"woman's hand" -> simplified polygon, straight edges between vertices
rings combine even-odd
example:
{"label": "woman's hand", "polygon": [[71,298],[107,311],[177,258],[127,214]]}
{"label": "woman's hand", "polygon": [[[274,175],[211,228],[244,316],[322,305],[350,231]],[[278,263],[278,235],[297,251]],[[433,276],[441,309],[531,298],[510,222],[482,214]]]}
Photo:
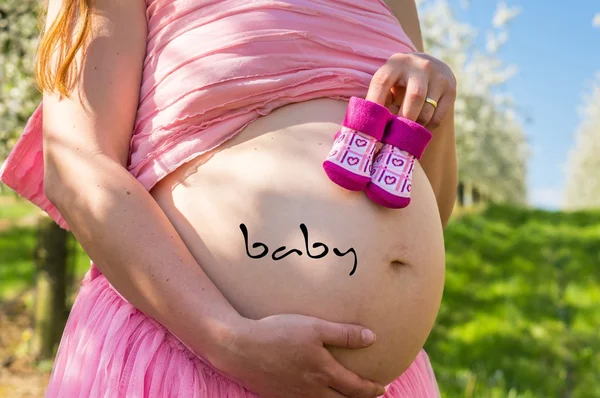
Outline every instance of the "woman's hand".
{"label": "woman's hand", "polygon": [[[399,53],[392,56],[373,76],[366,99],[386,106],[395,105],[400,107],[398,114],[406,118],[417,122],[430,129],[435,129],[444,121],[456,98],[456,80],[450,68],[440,60],[423,53]],[[426,101],[428,99],[437,102],[437,107]]]}
{"label": "woman's hand", "polygon": [[361,378],[338,363],[324,345],[328,345],[349,348],[362,348],[370,345],[375,341],[365,341],[361,333],[367,329],[356,325],[334,323],[307,316],[283,314],[266,317],[258,321],[246,320],[229,343],[225,352],[218,356],[218,363],[212,363],[220,370],[239,381],[247,388],[264,398],[339,398],[343,397],[364,398],[372,398],[383,395],[385,391],[383,386]]}

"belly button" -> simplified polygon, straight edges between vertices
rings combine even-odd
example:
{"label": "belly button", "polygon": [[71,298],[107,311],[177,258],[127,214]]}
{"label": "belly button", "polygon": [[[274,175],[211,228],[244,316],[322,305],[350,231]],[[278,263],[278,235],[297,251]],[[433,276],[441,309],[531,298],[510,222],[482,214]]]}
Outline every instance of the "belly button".
{"label": "belly button", "polygon": [[399,260],[394,260],[390,262],[390,265],[393,267],[404,267],[408,266],[408,264]]}

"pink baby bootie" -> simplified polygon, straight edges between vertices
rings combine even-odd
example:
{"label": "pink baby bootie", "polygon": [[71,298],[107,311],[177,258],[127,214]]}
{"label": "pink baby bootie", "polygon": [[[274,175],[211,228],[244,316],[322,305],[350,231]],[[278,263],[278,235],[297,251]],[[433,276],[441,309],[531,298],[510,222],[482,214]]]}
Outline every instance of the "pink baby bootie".
{"label": "pink baby bootie", "polygon": [[387,124],[393,116],[386,107],[357,97],[351,97],[343,124],[334,138],[334,143],[332,148],[323,164],[324,171],[332,181],[343,188],[354,191],[364,190],[370,180],[370,172],[377,143],[381,140]]}
{"label": "pink baby bootie", "polygon": [[409,205],[410,201],[411,183],[415,159],[420,159],[432,136],[431,132],[417,123],[402,117],[394,117],[387,127],[381,142],[384,144],[376,156],[371,172],[371,179],[365,190],[366,195],[374,202],[382,206],[395,209],[403,208]]}

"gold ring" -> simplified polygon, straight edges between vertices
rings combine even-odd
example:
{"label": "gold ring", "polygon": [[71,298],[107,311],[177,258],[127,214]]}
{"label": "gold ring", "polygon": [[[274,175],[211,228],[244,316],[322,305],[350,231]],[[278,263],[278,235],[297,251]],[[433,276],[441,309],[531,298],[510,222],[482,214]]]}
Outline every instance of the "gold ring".
{"label": "gold ring", "polygon": [[437,101],[434,100],[428,97],[427,97],[425,101],[425,102],[430,104],[435,108],[437,108],[438,104]]}

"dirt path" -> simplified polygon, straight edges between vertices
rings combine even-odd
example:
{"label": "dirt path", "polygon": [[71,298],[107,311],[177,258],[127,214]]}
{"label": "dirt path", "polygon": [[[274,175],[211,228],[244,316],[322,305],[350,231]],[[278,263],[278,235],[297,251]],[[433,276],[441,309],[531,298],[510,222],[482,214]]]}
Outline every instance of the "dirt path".
{"label": "dirt path", "polygon": [[0,398],[43,398],[45,390],[48,380],[49,374],[30,369],[24,370],[14,370],[2,368],[0,370]]}
{"label": "dirt path", "polygon": [[31,398],[43,397],[50,373],[34,366],[33,361],[26,354],[28,341],[31,334],[31,318],[22,300],[16,300],[11,302],[0,304],[0,398]]}

